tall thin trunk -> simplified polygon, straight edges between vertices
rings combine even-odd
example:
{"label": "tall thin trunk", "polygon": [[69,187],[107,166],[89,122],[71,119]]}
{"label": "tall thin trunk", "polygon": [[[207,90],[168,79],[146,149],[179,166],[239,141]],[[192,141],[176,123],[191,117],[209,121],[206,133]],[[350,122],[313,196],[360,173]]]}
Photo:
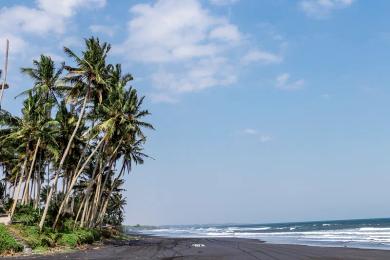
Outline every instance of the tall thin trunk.
{"label": "tall thin trunk", "polygon": [[92,205],[91,206],[91,214],[89,220],[89,225],[92,225],[93,222],[95,217],[95,213],[98,206],[98,201],[100,193],[101,185],[101,178],[102,180],[101,174],[98,175],[98,179],[97,181],[95,193]]}
{"label": "tall thin trunk", "polygon": [[37,153],[38,152],[41,141],[41,138],[38,139],[38,140],[34,151],[32,163],[31,162],[30,168],[26,182],[26,184],[23,197],[22,204],[24,200],[24,202],[27,202],[28,199],[27,199],[29,187],[29,183],[31,178],[32,173],[34,169]]}
{"label": "tall thin trunk", "polygon": [[104,136],[99,142],[95,148],[84,163],[77,173],[74,175],[72,180],[70,184],[63,200],[59,209],[55,220],[53,224],[53,228],[56,226],[59,218],[67,201],[74,186],[75,185],[78,178],[85,168],[89,162],[95,154],[103,142],[104,140]]}
{"label": "tall thin trunk", "polygon": [[85,202],[83,211],[80,222],[80,226],[81,228],[84,227],[84,222],[86,217],[86,213],[88,208],[89,202],[89,195],[86,195],[86,202]]}
{"label": "tall thin trunk", "polygon": [[36,182],[36,191],[34,205],[34,209],[37,209],[39,206],[40,199],[41,185],[41,179],[42,161],[42,153],[41,151],[39,158],[38,166],[39,166],[35,176]]}
{"label": "tall thin trunk", "polygon": [[55,173],[54,180],[49,192],[45,205],[44,211],[41,218],[39,225],[40,230],[42,230],[47,214],[50,202],[52,198],[54,189],[56,187],[60,173],[66,158],[69,152],[71,145],[76,134],[81,124],[82,119],[83,119],[88,99],[89,99],[90,89],[91,86],[89,84],[88,88],[80,114],[75,128],[69,140],[60,162],[58,168]]}
{"label": "tall thin trunk", "polygon": [[[94,218],[97,217],[97,211],[99,207],[100,203],[102,200],[103,193],[108,180],[108,178],[110,174],[106,174],[103,184],[102,183],[100,190],[99,188],[98,198],[95,203],[93,211],[93,216]],[[123,138],[121,138],[117,146],[110,157],[109,162],[108,173],[109,173],[115,161],[115,157],[117,154],[117,152],[121,145]],[[94,221],[94,219],[91,220]]]}
{"label": "tall thin trunk", "polygon": [[15,177],[13,187],[12,196],[11,197],[13,198],[15,193],[18,181],[19,173],[19,171],[17,171],[17,173]]}
{"label": "tall thin trunk", "polygon": [[40,177],[40,173],[37,174],[36,183],[36,191],[34,205],[34,209],[37,209],[39,205],[40,195],[41,188]]}
{"label": "tall thin trunk", "polygon": [[19,182],[15,194],[14,192],[13,200],[13,204],[11,210],[10,215],[11,219],[13,215],[17,204],[20,190],[22,182],[23,182],[23,177],[24,173],[27,163],[28,159],[28,155],[26,153],[26,157],[23,164],[20,174]]}
{"label": "tall thin trunk", "polygon": [[86,201],[86,197],[85,195],[79,206],[79,208],[75,218],[75,222],[74,227],[75,228],[80,214],[83,207]]}
{"label": "tall thin trunk", "polygon": [[103,204],[102,205],[100,212],[99,210],[99,215],[97,218],[96,225],[100,224],[104,219],[104,216],[108,206],[109,200],[115,186],[115,184],[120,178],[123,174],[125,167],[125,162],[123,162],[120,172],[117,178],[115,178],[112,184],[105,200]]}

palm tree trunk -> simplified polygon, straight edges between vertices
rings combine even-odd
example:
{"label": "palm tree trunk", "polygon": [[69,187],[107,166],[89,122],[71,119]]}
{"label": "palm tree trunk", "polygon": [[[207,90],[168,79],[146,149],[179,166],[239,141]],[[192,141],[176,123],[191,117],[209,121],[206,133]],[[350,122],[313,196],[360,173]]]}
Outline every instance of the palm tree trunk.
{"label": "palm tree trunk", "polygon": [[23,182],[23,177],[24,173],[27,163],[28,159],[28,155],[26,153],[26,157],[23,164],[20,174],[19,182],[13,197],[13,203],[10,214],[11,219],[13,215],[16,207],[20,190],[22,182]]}
{"label": "palm tree trunk", "polygon": [[12,196],[11,197],[13,198],[15,193],[18,181],[19,173],[19,171],[17,171],[17,174],[16,174],[13,186]]}
{"label": "palm tree trunk", "polygon": [[103,142],[104,140],[104,136],[99,142],[95,148],[92,152],[79,170],[73,177],[73,178],[70,184],[63,200],[59,209],[55,220],[53,224],[53,229],[57,224],[58,220],[60,216],[61,215],[65,205],[66,204],[72,190],[78,178],[85,168],[89,162],[95,154]]}
{"label": "palm tree trunk", "polygon": [[97,185],[95,186],[97,186],[95,191],[95,195],[93,200],[93,204],[91,206],[91,214],[89,224],[92,225],[94,220],[95,214],[97,210],[98,204],[99,194],[100,196],[101,182],[102,177],[101,172],[98,176]]}
{"label": "palm tree trunk", "polygon": [[29,184],[32,173],[34,169],[37,153],[40,145],[41,139],[40,137],[37,142],[33,156],[32,164],[31,162],[29,173],[26,182],[26,184],[22,201],[22,205],[24,200],[25,201],[27,201],[28,192]]}
{"label": "palm tree trunk", "polygon": [[99,210],[99,215],[96,222],[96,225],[100,224],[104,219],[104,216],[108,206],[109,200],[115,186],[115,183],[119,180],[123,173],[125,168],[125,162],[123,162],[121,169],[117,178],[115,178],[111,186],[104,203],[100,211]]}
{"label": "palm tree trunk", "polygon": [[75,128],[69,140],[60,162],[58,168],[55,173],[54,178],[54,180],[49,192],[45,205],[44,211],[41,218],[39,225],[39,229],[42,230],[47,214],[48,208],[53,195],[54,188],[56,187],[60,173],[66,158],[69,152],[71,145],[76,134],[81,124],[82,119],[83,119],[88,99],[89,99],[90,87],[92,86],[89,86],[84,101],[78,120]]}
{"label": "palm tree trunk", "polygon": [[81,203],[80,204],[77,214],[76,214],[74,227],[74,229],[76,225],[80,214],[83,207],[86,201],[86,197],[85,195]]}
{"label": "palm tree trunk", "polygon": [[40,197],[41,186],[40,179],[40,172],[38,172],[36,178],[36,191],[34,205],[34,209],[37,209],[39,205]]}
{"label": "palm tree trunk", "polygon": [[81,229],[84,225],[85,217],[86,217],[86,213],[89,203],[89,195],[86,195],[86,203],[85,201],[83,212],[81,218],[80,225]]}
{"label": "palm tree trunk", "polygon": [[[108,173],[105,177],[103,184],[101,187],[100,191],[98,194],[98,199],[96,202],[96,204],[93,212],[93,216],[95,217],[101,201],[102,201],[103,192],[107,183],[109,175]],[[108,172],[110,171],[113,164],[115,160],[114,160],[118,150],[119,149],[122,142],[123,138],[121,138],[117,146],[114,150],[110,158],[109,162]]]}

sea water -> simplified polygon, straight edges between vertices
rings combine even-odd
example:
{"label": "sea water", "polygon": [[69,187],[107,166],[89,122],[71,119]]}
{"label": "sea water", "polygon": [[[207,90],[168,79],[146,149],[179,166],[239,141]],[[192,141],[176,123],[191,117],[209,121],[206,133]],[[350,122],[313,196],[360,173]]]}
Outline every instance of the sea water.
{"label": "sea water", "polygon": [[369,219],[349,220],[327,221],[304,222],[261,224],[234,224],[212,225],[192,225],[149,227],[126,227],[129,232],[138,232],[143,234],[170,237],[186,237],[191,238],[198,237],[202,238],[213,237],[229,237],[259,239],[269,243],[286,244],[295,244],[319,246],[349,247],[383,249],[390,250],[390,218],[384,219]]}

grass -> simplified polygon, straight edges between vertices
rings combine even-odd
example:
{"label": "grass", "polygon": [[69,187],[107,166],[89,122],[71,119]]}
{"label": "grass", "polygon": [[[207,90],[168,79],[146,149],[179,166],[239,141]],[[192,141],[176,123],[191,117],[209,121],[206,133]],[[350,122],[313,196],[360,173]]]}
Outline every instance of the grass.
{"label": "grass", "polygon": [[21,252],[23,250],[23,246],[14,239],[9,233],[5,225],[1,224],[0,225],[0,254],[5,254],[17,252]]}

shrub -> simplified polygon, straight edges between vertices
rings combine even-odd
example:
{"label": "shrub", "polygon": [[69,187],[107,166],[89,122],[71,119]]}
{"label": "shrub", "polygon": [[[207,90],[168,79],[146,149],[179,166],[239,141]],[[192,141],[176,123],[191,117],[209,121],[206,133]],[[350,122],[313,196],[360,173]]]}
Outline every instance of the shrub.
{"label": "shrub", "polygon": [[73,233],[70,233],[66,234],[62,234],[61,238],[59,240],[59,244],[66,246],[74,247],[77,246],[78,242],[78,238],[77,234]]}
{"label": "shrub", "polygon": [[26,243],[33,249],[40,247],[52,247],[56,245],[58,239],[60,234],[51,229],[47,228],[42,231],[44,232],[40,232],[38,227],[36,226],[27,226],[19,224],[11,226]]}
{"label": "shrub", "polygon": [[62,231],[67,233],[72,232],[74,228],[75,222],[73,219],[69,218],[65,220],[64,220],[62,224]]}
{"label": "shrub", "polygon": [[89,244],[100,239],[100,234],[97,230],[91,229],[77,229],[71,232],[62,234],[61,238],[59,240],[60,245],[64,245],[72,247],[83,244]]}
{"label": "shrub", "polygon": [[42,244],[41,237],[40,233],[38,228],[34,226],[27,226],[17,225],[17,227],[20,233],[21,238],[33,249],[40,246],[46,246]]}
{"label": "shrub", "polygon": [[16,241],[8,232],[6,228],[3,224],[0,224],[0,253],[2,254],[10,252],[19,252],[23,250],[23,246]]}
{"label": "shrub", "polygon": [[27,225],[33,225],[37,223],[38,223],[40,216],[38,209],[34,209],[32,205],[18,205],[16,209],[15,213],[12,219],[13,222],[21,223]]}

